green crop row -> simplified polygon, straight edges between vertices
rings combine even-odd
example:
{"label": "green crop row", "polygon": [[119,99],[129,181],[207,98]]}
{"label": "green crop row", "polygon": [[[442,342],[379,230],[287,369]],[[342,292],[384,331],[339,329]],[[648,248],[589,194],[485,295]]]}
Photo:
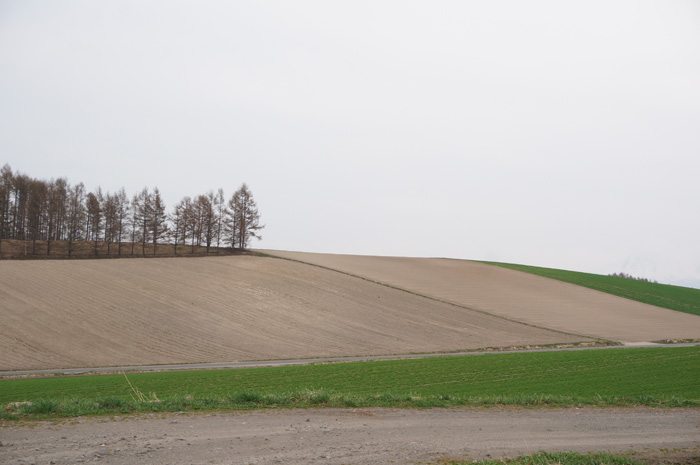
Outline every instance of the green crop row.
{"label": "green crop row", "polygon": [[464,405],[625,405],[700,406],[700,347],[621,349],[505,354],[488,354],[469,356],[243,369],[145,373],[111,375],[10,379],[0,381],[0,405],[7,406],[5,415],[24,414],[43,414],[70,415],[112,411],[121,412],[137,410],[151,411],[214,408],[237,408],[324,405],[347,407],[377,406],[422,407]]}

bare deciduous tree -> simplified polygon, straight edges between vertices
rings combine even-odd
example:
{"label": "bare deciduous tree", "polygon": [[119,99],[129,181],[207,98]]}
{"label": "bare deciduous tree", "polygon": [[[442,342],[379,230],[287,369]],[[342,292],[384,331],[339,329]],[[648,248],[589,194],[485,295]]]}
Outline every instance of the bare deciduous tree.
{"label": "bare deciduous tree", "polygon": [[166,223],[167,219],[165,203],[164,203],[157,187],[155,187],[151,199],[151,206],[150,211],[151,215],[150,220],[150,232],[153,243],[153,255],[156,255],[157,243],[166,236],[168,231]]}
{"label": "bare deciduous tree", "polygon": [[47,255],[51,255],[51,245],[53,240],[60,240],[65,237],[65,226],[66,212],[68,204],[68,192],[70,188],[68,182],[65,178],[60,178],[48,184],[47,231]]}
{"label": "bare deciduous tree", "polygon": [[198,198],[199,217],[201,222],[201,229],[206,247],[206,252],[209,253],[212,241],[215,235],[215,230],[217,223],[216,215],[214,207],[215,199],[213,191],[211,191],[205,195],[200,195]]}
{"label": "bare deciduous tree", "polygon": [[10,202],[11,198],[13,174],[11,168],[8,164],[5,164],[0,171],[0,252],[2,249],[2,241],[9,235],[10,211]]}
{"label": "bare deciduous tree", "polygon": [[102,205],[104,200],[101,188],[98,187],[96,191],[88,193],[86,204],[87,214],[86,239],[94,241],[94,253],[96,257],[98,254],[98,242],[100,239],[103,227],[103,216]]}
{"label": "bare deciduous tree", "polygon": [[83,226],[86,213],[84,204],[85,200],[85,189],[83,183],[79,183],[70,190],[68,202],[67,217],[67,231],[68,255],[71,256],[73,251],[74,243],[83,239],[84,235],[84,231]]}
{"label": "bare deciduous tree", "polygon": [[233,195],[229,201],[229,237],[232,247],[243,249],[247,248],[251,238],[262,239],[258,232],[264,228],[260,223],[260,217],[256,203],[248,186],[244,183]]}
{"label": "bare deciduous tree", "polygon": [[218,249],[221,245],[221,240],[223,232],[223,225],[227,211],[226,206],[226,202],[223,189],[219,188],[217,192],[216,197],[215,203],[217,212],[217,224],[216,228],[217,244]]}
{"label": "bare deciduous tree", "polygon": [[136,198],[136,203],[133,204],[135,219],[139,225],[140,233],[140,239],[142,246],[142,255],[145,256],[145,244],[148,240],[149,224],[152,214],[152,196],[146,186]]}
{"label": "bare deciduous tree", "polygon": [[118,194],[110,194],[109,192],[105,195],[103,205],[104,227],[104,240],[107,245],[107,255],[111,256],[111,244],[118,241],[119,230],[118,211]]}
{"label": "bare deciduous tree", "polygon": [[65,178],[47,181],[34,179],[21,173],[14,173],[7,163],[0,170],[0,254],[7,240],[24,241],[25,255],[31,241],[31,253],[36,256],[43,240],[46,244],[46,255],[52,255],[54,241],[66,241],[68,257],[73,256],[78,241],[93,241],[95,257],[100,253],[100,244],[106,245],[106,255],[111,256],[114,242],[118,244],[118,255],[121,256],[125,237],[131,239],[131,255],[134,255],[135,243],[141,242],[141,255],[146,255],[146,243],[152,243],[154,256],[163,242],[172,241],[176,254],[180,245],[190,244],[192,254],[196,247],[204,245],[208,254],[214,244],[219,247],[228,242],[233,248],[247,248],[252,238],[260,238],[259,232],[264,226],[260,225],[257,207],[250,191],[244,183],[227,202],[222,188],[192,198],[186,197],[176,204],[173,212],[168,216],[163,198],[157,187],[151,193],[147,187],[130,200],[123,188],[116,193],[103,193],[100,188],[88,193],[82,183],[71,186]]}
{"label": "bare deciduous tree", "polygon": [[169,217],[170,222],[172,226],[172,234],[174,250],[174,254],[177,254],[177,249],[181,240],[184,243],[186,235],[184,216],[185,208],[185,200],[183,199],[173,207],[173,210]]}
{"label": "bare deciduous tree", "polygon": [[[121,247],[123,234],[124,235],[128,234],[130,209],[130,203],[123,187],[116,195],[118,231],[118,256],[121,256]],[[132,244],[132,255],[133,253],[133,242]]]}

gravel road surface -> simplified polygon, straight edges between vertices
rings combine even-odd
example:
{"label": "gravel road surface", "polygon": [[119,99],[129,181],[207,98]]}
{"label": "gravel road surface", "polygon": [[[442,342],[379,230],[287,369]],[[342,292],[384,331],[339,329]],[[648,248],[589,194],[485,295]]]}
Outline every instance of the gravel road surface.
{"label": "gravel road surface", "polygon": [[0,430],[0,464],[65,464],[94,462],[113,464],[149,463],[154,464],[341,464],[424,463],[446,457],[477,459],[488,457],[498,458],[547,451],[613,451],[700,448],[700,410],[694,409],[591,408],[545,409],[442,409],[420,410],[374,409],[257,410],[248,412],[185,414],[69,420],[61,423],[48,422],[17,424],[6,422]]}

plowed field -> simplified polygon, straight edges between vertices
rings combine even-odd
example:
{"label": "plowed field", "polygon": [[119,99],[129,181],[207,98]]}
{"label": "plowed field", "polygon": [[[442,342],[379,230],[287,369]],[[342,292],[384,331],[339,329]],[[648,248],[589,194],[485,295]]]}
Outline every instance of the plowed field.
{"label": "plowed field", "polygon": [[[0,261],[0,370],[31,369],[228,361],[465,350],[484,347],[571,342],[586,338],[522,324],[394,289],[351,276],[292,261],[250,256],[227,257],[50,261]],[[451,282],[461,290],[465,276],[457,274]]]}
{"label": "plowed field", "polygon": [[457,304],[533,324],[563,331],[625,342],[637,342],[684,338],[691,339],[700,338],[700,317],[637,302],[589,289],[517,271],[464,260],[337,255],[292,252],[267,251],[273,255],[302,261],[342,271]]}

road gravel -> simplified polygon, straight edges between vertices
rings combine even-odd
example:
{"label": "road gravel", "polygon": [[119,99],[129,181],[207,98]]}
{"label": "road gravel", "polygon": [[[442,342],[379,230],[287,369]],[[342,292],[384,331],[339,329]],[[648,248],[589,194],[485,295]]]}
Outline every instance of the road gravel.
{"label": "road gravel", "polygon": [[340,464],[425,463],[448,457],[463,459],[500,458],[534,453],[540,451],[626,451],[700,449],[700,409],[597,408],[535,409],[514,408],[502,409],[482,409],[476,408],[415,410],[373,409],[304,409],[194,414],[190,413],[153,416],[80,419],[62,423],[48,422],[16,424],[6,422],[0,430],[0,464],[56,464],[96,462],[110,464],[148,463],[153,464]]}

